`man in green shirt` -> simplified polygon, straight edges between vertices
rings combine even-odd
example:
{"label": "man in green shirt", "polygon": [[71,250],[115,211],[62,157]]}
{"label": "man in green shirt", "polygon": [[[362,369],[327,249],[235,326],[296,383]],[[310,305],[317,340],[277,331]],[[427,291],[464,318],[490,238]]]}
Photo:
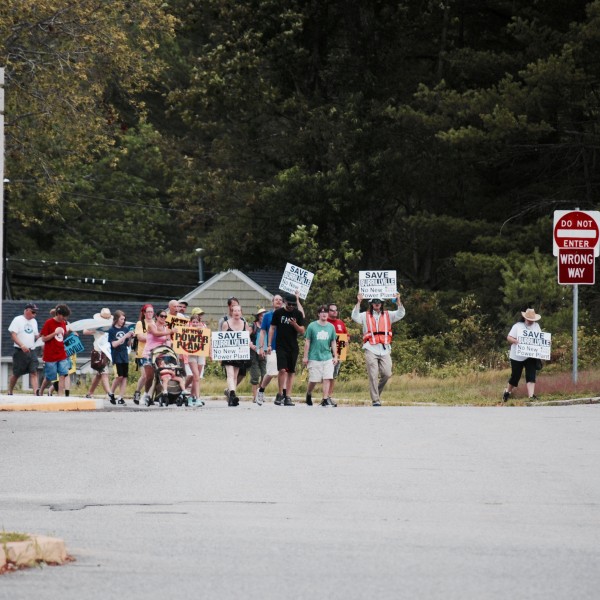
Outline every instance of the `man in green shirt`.
{"label": "man in green shirt", "polygon": [[321,305],[318,310],[318,320],[310,323],[305,334],[305,340],[303,364],[308,367],[309,377],[306,399],[307,405],[312,405],[312,392],[316,384],[322,382],[323,399],[320,406],[336,406],[330,396],[330,392],[334,371],[334,367],[338,360],[335,329],[332,324],[327,321],[328,315],[328,309],[326,305]]}

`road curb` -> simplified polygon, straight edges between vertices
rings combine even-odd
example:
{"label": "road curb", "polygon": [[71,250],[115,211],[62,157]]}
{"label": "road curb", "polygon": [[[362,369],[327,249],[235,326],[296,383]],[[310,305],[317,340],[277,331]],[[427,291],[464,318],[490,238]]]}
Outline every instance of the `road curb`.
{"label": "road curb", "polygon": [[95,410],[104,409],[104,399],[86,398],[70,396],[52,397],[21,395],[6,395],[0,395],[0,411],[74,411]]}
{"label": "road curb", "polygon": [[11,566],[18,568],[32,566],[40,562],[51,564],[63,564],[69,560],[64,541],[62,539],[39,535],[33,535],[29,534],[31,539],[25,541],[7,542],[0,544],[0,571]]}
{"label": "road curb", "polygon": [[529,402],[526,403],[526,406],[565,406],[583,404],[600,404],[600,397],[591,397],[589,398],[584,398],[565,400],[561,400]]}

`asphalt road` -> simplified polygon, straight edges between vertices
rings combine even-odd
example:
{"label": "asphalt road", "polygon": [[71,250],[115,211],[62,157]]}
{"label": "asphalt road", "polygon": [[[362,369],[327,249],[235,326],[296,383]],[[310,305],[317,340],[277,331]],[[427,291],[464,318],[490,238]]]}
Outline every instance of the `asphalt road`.
{"label": "asphalt road", "polygon": [[116,410],[80,413],[0,413],[0,528],[62,537],[76,561],[65,566],[30,569],[0,577],[0,599],[44,598],[109,600],[113,598],[320,599],[597,599],[600,592],[600,405],[533,408],[382,407],[341,408],[256,406],[245,403],[235,409],[216,401],[201,409]]}

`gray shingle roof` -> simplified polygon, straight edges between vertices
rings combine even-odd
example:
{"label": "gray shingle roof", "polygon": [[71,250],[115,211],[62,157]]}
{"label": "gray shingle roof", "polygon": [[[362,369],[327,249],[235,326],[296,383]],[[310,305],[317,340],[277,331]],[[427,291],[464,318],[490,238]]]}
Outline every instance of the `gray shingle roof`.
{"label": "gray shingle roof", "polygon": [[[38,306],[37,320],[40,331],[45,322],[50,316],[49,311],[59,303],[63,302],[35,300],[3,300],[2,308],[1,357],[10,357],[13,353],[13,343],[8,328],[14,317],[23,313],[24,308],[27,303],[32,302]],[[142,304],[138,302],[118,302],[71,301],[65,302],[72,312],[68,320],[72,322],[82,319],[91,318],[103,308],[108,305],[112,312],[118,309],[125,311],[127,321],[137,321]],[[80,338],[84,345],[85,349],[81,356],[89,356],[91,351],[94,337],[90,335],[81,335]],[[152,304],[159,307],[163,307],[167,304],[163,299]]]}

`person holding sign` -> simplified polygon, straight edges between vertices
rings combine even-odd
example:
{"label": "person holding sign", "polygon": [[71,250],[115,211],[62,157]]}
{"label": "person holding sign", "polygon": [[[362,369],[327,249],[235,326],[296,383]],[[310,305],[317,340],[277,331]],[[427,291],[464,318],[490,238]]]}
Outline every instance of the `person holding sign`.
{"label": "person holding sign", "polygon": [[320,406],[337,406],[330,397],[335,365],[338,361],[337,354],[336,334],[334,326],[328,322],[328,309],[326,305],[321,305],[317,311],[318,320],[310,323],[306,329],[303,362],[308,367],[309,377],[306,398],[307,405],[312,406],[312,392],[316,384],[322,382],[322,388],[323,398]]}
{"label": "person holding sign", "polygon": [[405,316],[405,309],[401,304],[400,294],[396,292],[395,297],[398,307],[396,311],[389,311],[383,310],[383,301],[379,298],[373,298],[369,300],[369,308],[364,312],[360,312],[363,296],[360,292],[357,296],[357,302],[351,314],[352,319],[363,326],[363,348],[365,352],[365,359],[370,386],[370,394],[373,406],[381,406],[381,394],[392,373],[391,345],[392,337],[392,324]]}
{"label": "person holding sign", "polygon": [[153,403],[150,397],[149,391],[152,385],[154,376],[153,369],[151,362],[151,351],[160,345],[172,346],[172,338],[176,330],[167,327],[166,319],[168,315],[166,310],[159,310],[156,317],[156,321],[152,320],[147,321],[146,343],[144,349],[143,358],[148,360],[144,362],[145,380],[144,386],[145,390],[143,397],[144,402],[147,406]]}
{"label": "person holding sign", "polygon": [[[348,335],[347,329],[344,321],[338,318],[339,316],[338,308],[336,303],[329,303],[327,307],[328,309],[328,316],[327,321],[334,326],[336,334],[338,337],[338,344],[340,343],[339,338],[340,335]],[[338,355],[338,362],[335,364],[333,377],[330,388],[330,395],[333,396],[335,381],[338,377],[341,366],[341,362]],[[345,343],[349,342],[347,339]]]}
{"label": "person holding sign", "polygon": [[65,381],[69,373],[71,362],[67,356],[64,345],[64,338],[68,330],[68,324],[67,319],[71,313],[69,307],[64,304],[58,304],[54,310],[54,315],[46,321],[40,333],[40,336],[44,343],[43,355],[45,376],[41,386],[39,395],[43,395],[44,389],[54,381],[58,377],[58,393],[62,396],[65,391]]}
{"label": "person holding sign", "polygon": [[[192,405],[197,405],[201,406],[205,404],[200,399],[200,385],[201,371],[205,363],[205,356],[189,355],[187,358],[192,375],[191,376],[191,396],[189,399]],[[202,328],[206,329],[206,325],[201,321],[201,314],[204,314],[202,310],[194,308],[199,312],[193,312],[188,323],[188,327],[195,329]]]}
{"label": "person holding sign", "polygon": [[541,319],[541,315],[537,314],[533,308],[527,308],[527,310],[521,313],[522,319],[513,325],[507,337],[510,347],[510,353],[509,355],[512,372],[508,384],[503,393],[503,402],[508,401],[513,391],[518,385],[523,370],[525,368],[526,384],[529,399],[538,399],[535,395],[535,390],[537,359],[532,357],[526,357],[518,354],[518,345],[523,334],[527,332],[541,333],[540,325],[536,322]]}
{"label": "person holding sign", "polygon": [[[238,381],[238,375],[241,367],[246,368],[246,361],[242,360],[223,360],[222,364],[225,368],[227,376],[228,391],[229,395],[228,400],[228,406],[239,406],[239,399],[236,392]],[[233,306],[230,312],[231,316],[222,324],[221,331],[246,331],[250,332],[250,328],[247,323],[242,317],[242,307],[238,304]]]}
{"label": "person holding sign", "polygon": [[290,396],[293,384],[296,364],[299,352],[297,337],[305,332],[304,324],[304,315],[297,307],[297,298],[286,293],[285,306],[276,310],[273,314],[272,321],[269,329],[267,354],[272,351],[272,344],[275,333],[277,334],[277,361],[279,392],[275,400],[275,405],[295,406]]}

